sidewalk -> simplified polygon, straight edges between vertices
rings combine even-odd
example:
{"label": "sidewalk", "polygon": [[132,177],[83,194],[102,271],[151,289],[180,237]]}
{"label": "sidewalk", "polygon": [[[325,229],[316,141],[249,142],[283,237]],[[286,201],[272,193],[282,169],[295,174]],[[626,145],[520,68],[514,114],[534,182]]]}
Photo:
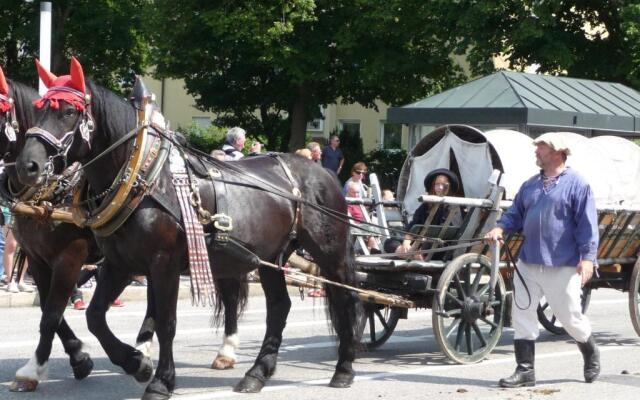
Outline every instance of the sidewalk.
{"label": "sidewalk", "polygon": [[[30,293],[11,293],[6,291],[4,287],[0,289],[0,308],[39,306],[39,297],[34,286],[34,292]],[[146,287],[129,285],[119,297],[126,306],[126,302],[137,301],[146,301]],[[190,283],[188,277],[181,277],[178,299],[189,299],[191,295],[190,290]],[[258,283],[249,283],[249,296],[263,296],[262,286]],[[88,304],[93,295],[94,288],[81,288],[83,295],[83,300]],[[296,296],[299,292],[297,287],[288,286],[289,296]]]}

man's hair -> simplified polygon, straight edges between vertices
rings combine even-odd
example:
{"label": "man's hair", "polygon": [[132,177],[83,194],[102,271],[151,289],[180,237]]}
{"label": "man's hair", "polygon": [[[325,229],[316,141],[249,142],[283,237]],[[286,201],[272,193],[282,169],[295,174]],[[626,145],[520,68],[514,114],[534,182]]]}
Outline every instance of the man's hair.
{"label": "man's hair", "polygon": [[302,148],[304,149],[299,149],[295,151],[295,154],[301,156],[305,158],[311,159],[311,151],[307,148]]}
{"label": "man's hair", "polygon": [[226,143],[230,145],[234,144],[236,140],[247,137],[246,136],[246,131],[243,129],[239,127],[234,127],[230,129],[229,129],[226,134]]}
{"label": "man's hair", "polygon": [[316,148],[321,148],[320,144],[318,142],[312,141],[307,144],[306,147],[308,150],[312,151]]}

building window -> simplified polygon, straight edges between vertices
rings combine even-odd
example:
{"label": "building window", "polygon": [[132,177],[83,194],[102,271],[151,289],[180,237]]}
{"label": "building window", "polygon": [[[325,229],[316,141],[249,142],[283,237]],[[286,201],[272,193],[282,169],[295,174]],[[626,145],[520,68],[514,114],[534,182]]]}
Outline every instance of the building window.
{"label": "building window", "polygon": [[318,132],[322,132],[324,129],[324,120],[319,118],[311,120],[307,124],[307,131]]}
{"label": "building window", "polygon": [[319,114],[313,115],[315,118],[307,123],[307,131],[318,132],[323,132],[324,130],[324,123],[325,109],[322,105],[319,108]]}
{"label": "building window", "polygon": [[340,120],[340,132],[346,132],[350,134],[360,136],[360,121],[358,120]]}
{"label": "building window", "polygon": [[192,123],[196,126],[200,128],[207,128],[211,126],[212,122],[211,123],[211,118],[206,116],[198,116],[196,117],[192,117]]}
{"label": "building window", "polygon": [[380,149],[401,149],[402,132],[402,124],[388,123],[381,121],[380,124]]}

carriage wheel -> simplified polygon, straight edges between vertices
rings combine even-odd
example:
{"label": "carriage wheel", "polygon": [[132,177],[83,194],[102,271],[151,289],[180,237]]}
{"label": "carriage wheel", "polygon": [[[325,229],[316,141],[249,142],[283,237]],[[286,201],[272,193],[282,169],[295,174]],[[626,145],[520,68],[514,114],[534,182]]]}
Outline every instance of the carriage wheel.
{"label": "carriage wheel", "polygon": [[629,288],[629,309],[632,323],[636,332],[640,337],[640,259],[636,261],[636,262],[631,274]]}
{"label": "carriage wheel", "polygon": [[361,339],[360,341],[365,350],[369,351],[377,348],[386,342],[392,334],[404,310],[402,308],[386,306],[372,303],[363,304],[364,312],[361,318],[360,325],[362,329],[359,336]]}
{"label": "carriage wheel", "polygon": [[[566,334],[566,331],[557,319],[549,305],[543,297],[537,309],[538,320],[545,329],[550,332],[557,335],[562,335]],[[582,314],[586,314],[589,306],[591,295],[591,289],[588,285],[582,288],[581,299]]]}
{"label": "carriage wheel", "polygon": [[475,254],[464,254],[451,261],[447,266],[438,281],[437,294],[434,298],[432,313],[433,328],[436,339],[445,355],[454,361],[463,364],[479,362],[483,359],[493,350],[500,338],[504,322],[506,289],[502,276],[498,273],[494,298],[490,304],[486,304],[488,298],[491,263],[486,256]]}

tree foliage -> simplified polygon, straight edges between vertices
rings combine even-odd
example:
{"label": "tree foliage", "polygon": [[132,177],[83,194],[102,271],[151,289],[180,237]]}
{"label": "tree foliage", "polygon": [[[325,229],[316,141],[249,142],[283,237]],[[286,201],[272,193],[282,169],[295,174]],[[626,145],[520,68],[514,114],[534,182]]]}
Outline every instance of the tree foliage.
{"label": "tree foliage", "polygon": [[172,0],[156,0],[155,47],[154,59],[159,77],[184,78],[189,93],[195,96],[199,108],[221,114],[219,125],[237,125],[260,130],[268,139],[268,148],[298,148],[303,147],[307,121],[313,118],[319,106],[340,101],[374,107],[374,100],[378,98],[388,103],[404,103],[451,86],[459,81],[462,72],[450,58],[453,42],[438,15],[437,2],[418,0],[247,0],[216,2],[185,0],[177,8]]}
{"label": "tree foliage", "polygon": [[465,0],[449,1],[443,0],[443,9],[449,8],[449,15],[457,21],[455,29],[458,34],[458,53],[468,53],[473,71],[481,75],[492,71],[491,58],[500,54],[505,54],[512,67],[521,69],[534,64],[539,66],[538,71],[543,73],[564,74],[575,77],[599,80],[610,80],[640,87],[640,0],[587,0],[575,2],[560,0]]}
{"label": "tree foliage", "polygon": [[[57,74],[68,74],[70,56],[76,56],[83,65],[86,74],[92,77],[98,83],[117,91],[133,83],[135,73],[144,73],[147,66],[149,50],[145,21],[150,10],[150,0],[58,0],[52,3],[52,50],[51,71]],[[37,76],[33,59],[38,57],[39,47],[39,2],[28,3],[23,0],[4,0],[0,12],[0,61],[8,76],[26,83],[37,84]]]}

